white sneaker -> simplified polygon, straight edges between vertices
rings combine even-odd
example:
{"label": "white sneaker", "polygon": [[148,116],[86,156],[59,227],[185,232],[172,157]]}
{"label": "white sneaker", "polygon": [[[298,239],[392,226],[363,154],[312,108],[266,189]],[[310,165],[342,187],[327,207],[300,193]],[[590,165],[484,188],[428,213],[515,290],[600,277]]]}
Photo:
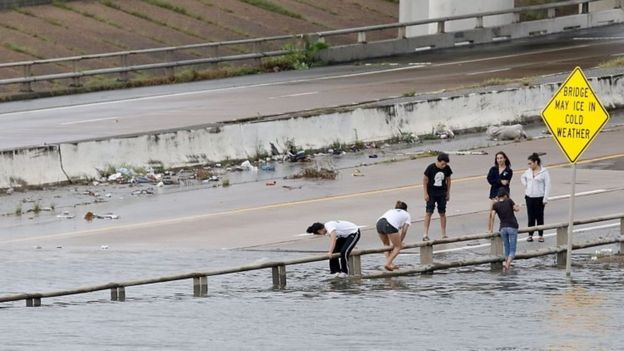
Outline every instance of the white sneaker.
{"label": "white sneaker", "polygon": [[343,272],[342,272],[338,274],[338,277],[343,278],[347,278],[348,276],[348,274]]}
{"label": "white sneaker", "polygon": [[334,276],[332,277],[339,278],[341,277],[341,273],[340,272],[332,274]]}

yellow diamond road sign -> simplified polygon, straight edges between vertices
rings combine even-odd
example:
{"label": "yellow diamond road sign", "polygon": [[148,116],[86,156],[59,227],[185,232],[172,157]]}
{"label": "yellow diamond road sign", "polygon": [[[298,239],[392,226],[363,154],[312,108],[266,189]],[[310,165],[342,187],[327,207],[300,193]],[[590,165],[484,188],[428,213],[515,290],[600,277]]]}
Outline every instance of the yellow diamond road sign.
{"label": "yellow diamond road sign", "polygon": [[542,118],[560,147],[571,163],[575,163],[588,146],[592,142],[609,119],[609,115],[596,96],[581,69],[577,66],[552,98],[542,112]]}

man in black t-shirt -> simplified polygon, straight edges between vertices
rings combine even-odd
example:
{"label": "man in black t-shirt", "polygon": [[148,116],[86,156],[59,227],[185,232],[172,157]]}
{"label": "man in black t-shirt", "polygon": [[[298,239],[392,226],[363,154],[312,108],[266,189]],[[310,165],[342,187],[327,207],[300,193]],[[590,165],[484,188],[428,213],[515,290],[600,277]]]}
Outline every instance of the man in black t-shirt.
{"label": "man in black t-shirt", "polygon": [[423,241],[429,240],[428,233],[432,215],[437,204],[441,227],[442,239],[447,238],[446,231],[446,204],[450,199],[451,177],[453,172],[448,164],[450,162],[448,154],[442,153],[437,156],[437,162],[433,163],[427,167],[424,173],[423,182],[424,197],[426,204],[426,212],[424,220],[424,226]]}

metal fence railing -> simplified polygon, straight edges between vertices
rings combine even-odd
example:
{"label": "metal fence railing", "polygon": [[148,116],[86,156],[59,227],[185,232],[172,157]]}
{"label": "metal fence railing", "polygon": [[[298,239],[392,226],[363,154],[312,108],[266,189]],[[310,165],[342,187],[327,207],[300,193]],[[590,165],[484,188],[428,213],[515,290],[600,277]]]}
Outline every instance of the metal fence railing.
{"label": "metal fence railing", "polygon": [[[490,234],[481,234],[460,236],[440,240],[426,241],[405,245],[404,249],[420,248],[420,264],[412,269],[405,269],[389,272],[383,272],[367,275],[362,275],[361,256],[381,253],[391,250],[387,247],[361,250],[354,250],[349,261],[350,269],[350,275],[364,279],[370,279],[432,272],[437,270],[491,263],[493,269],[500,269],[504,260],[502,239],[498,233]],[[195,272],[137,280],[115,282],[79,288],[40,293],[28,293],[6,296],[0,296],[0,303],[25,300],[28,307],[41,306],[41,299],[89,293],[110,290],[112,301],[125,301],[127,287],[146,285],[191,279],[193,280],[193,296],[198,297],[206,296],[208,292],[208,277],[213,276],[239,273],[256,270],[272,269],[273,288],[278,289],[286,288],[286,266],[329,260],[329,255],[319,255],[285,261],[276,261],[230,268],[201,272]],[[433,248],[437,245],[478,240],[481,239],[491,239],[490,255],[477,258],[458,261],[434,261]],[[557,229],[556,240],[557,246],[544,248],[532,251],[518,253],[515,259],[525,259],[548,255],[557,254],[557,265],[564,268],[566,264],[567,238],[567,222],[520,229],[519,234],[537,230]],[[624,213],[574,221],[574,225],[582,225],[600,222],[619,220],[620,236],[607,238],[601,238],[572,245],[574,250],[616,243],[620,243],[620,254],[624,247]]]}

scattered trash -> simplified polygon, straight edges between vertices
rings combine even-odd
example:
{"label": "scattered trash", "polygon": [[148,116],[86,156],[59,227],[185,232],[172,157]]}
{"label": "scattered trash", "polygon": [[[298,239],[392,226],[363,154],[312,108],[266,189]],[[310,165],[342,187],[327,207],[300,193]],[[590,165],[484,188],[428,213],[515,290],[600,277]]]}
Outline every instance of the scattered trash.
{"label": "scattered trash", "polygon": [[121,179],[123,179],[123,175],[120,173],[114,173],[108,177],[108,181],[117,181]]}
{"label": "scattered trash", "polygon": [[357,177],[364,176],[364,174],[362,173],[360,169],[355,169],[352,174],[352,176]]}
{"label": "scattered trash", "polygon": [[154,193],[153,187],[152,189],[151,187],[146,189],[141,189],[135,190],[131,192],[131,195],[135,196],[144,195],[153,195]]}
{"label": "scattered trash", "polygon": [[100,247],[102,250],[106,250],[109,249],[109,246],[107,245],[103,245]]}
{"label": "scattered trash", "polygon": [[119,219],[119,216],[112,213],[108,213],[101,215],[94,214],[94,213],[90,211],[85,214],[84,219],[88,221],[92,221],[94,218],[101,219]]}
{"label": "scattered trash", "polygon": [[108,214],[100,215],[95,215],[96,218],[101,219],[119,219],[119,216],[111,213],[106,213]]}
{"label": "scattered trash", "polygon": [[271,155],[273,156],[277,156],[281,154],[280,153],[276,146],[272,143],[270,142],[271,151]]}
{"label": "scattered trash", "polygon": [[161,181],[155,186],[159,187],[163,187],[164,185],[163,181]]}
{"label": "scattered trash", "polygon": [[372,154],[367,157],[369,158],[378,158],[378,155],[376,154]]}
{"label": "scattered trash", "polygon": [[42,246],[37,245],[33,247],[35,248],[33,249],[42,249]]}
{"label": "scattered trash", "polygon": [[64,248],[60,245],[57,245],[56,247],[57,249],[61,249]]}
{"label": "scattered trash", "polygon": [[301,189],[304,186],[300,185],[302,186],[296,186],[296,187],[294,186],[284,185],[281,187],[289,190]]}
{"label": "scattered trash", "polygon": [[6,190],[6,194],[10,195],[14,192],[14,188],[11,187]]}
{"label": "scattered trash", "polygon": [[484,151],[448,151],[447,154],[452,155],[488,155],[488,152]]}
{"label": "scattered trash", "polygon": [[72,219],[76,216],[70,214],[66,211],[65,211],[61,214],[57,215],[57,218],[64,219]]}
{"label": "scattered trash", "polygon": [[146,183],[152,183],[153,181],[153,180],[146,176],[136,176],[138,177],[133,177],[130,182],[131,183],[137,183],[141,184]]}
{"label": "scattered trash", "polygon": [[257,167],[253,166],[249,160],[245,160],[247,161],[242,162],[240,166],[243,169],[241,170],[256,171],[259,169]]}
{"label": "scattered trash", "polygon": [[260,166],[260,169],[263,171],[275,171],[275,165],[266,163]]}
{"label": "scattered trash", "polygon": [[514,140],[527,139],[528,137],[523,128],[522,124],[514,124],[516,125],[502,126],[491,126],[487,128],[486,134],[490,139],[495,140]]}
{"label": "scattered trash", "polygon": [[453,138],[456,136],[455,135],[451,128],[441,123],[437,125],[436,125],[432,133],[433,135],[438,137],[441,139]]}
{"label": "scattered trash", "polygon": [[107,193],[106,195],[105,193],[105,197],[110,198],[112,197],[112,194],[111,193]]}
{"label": "scattered trash", "polygon": [[306,168],[291,177],[295,179],[301,178],[318,179],[335,180],[338,174],[336,170],[324,168]]}
{"label": "scattered trash", "polygon": [[101,183],[97,181],[93,181],[92,184],[93,186],[97,186]]}
{"label": "scattered trash", "polygon": [[307,160],[307,156],[305,152],[306,151],[301,150],[303,151],[298,151],[294,153],[289,151],[287,154],[289,162],[300,162],[305,161]]}

